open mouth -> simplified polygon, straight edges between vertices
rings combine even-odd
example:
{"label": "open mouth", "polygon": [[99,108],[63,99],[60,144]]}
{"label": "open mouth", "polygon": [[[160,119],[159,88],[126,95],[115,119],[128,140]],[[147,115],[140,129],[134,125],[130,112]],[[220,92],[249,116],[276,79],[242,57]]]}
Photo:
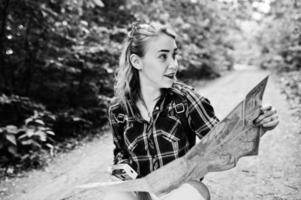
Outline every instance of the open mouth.
{"label": "open mouth", "polygon": [[174,79],[175,75],[175,73],[172,73],[164,75],[166,77],[170,79]]}

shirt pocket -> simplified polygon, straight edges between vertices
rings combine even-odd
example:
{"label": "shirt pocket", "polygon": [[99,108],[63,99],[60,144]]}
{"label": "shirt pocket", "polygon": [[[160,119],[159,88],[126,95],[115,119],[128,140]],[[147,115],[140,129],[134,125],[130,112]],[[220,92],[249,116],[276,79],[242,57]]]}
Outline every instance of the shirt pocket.
{"label": "shirt pocket", "polygon": [[168,138],[168,140],[172,142],[176,142],[180,140],[181,139],[181,135],[179,134],[182,130],[182,126],[180,120],[176,117],[171,115],[167,115],[167,116],[159,120],[162,123],[159,129],[158,130],[159,134],[163,135],[163,137]]}
{"label": "shirt pocket", "polygon": [[165,131],[160,129],[160,130],[157,131],[157,135],[172,143],[177,142],[181,139],[179,138],[174,135],[170,133],[166,132]]}
{"label": "shirt pocket", "polygon": [[166,116],[159,119],[159,121],[156,133],[159,145],[160,145],[160,149],[165,149],[163,150],[167,152],[171,151],[176,152],[185,147],[187,140],[184,133],[183,132],[183,128],[181,122],[176,116],[170,115],[166,115]]}
{"label": "shirt pocket", "polygon": [[136,122],[132,121],[128,121],[127,124],[127,125],[124,131],[124,138],[125,144],[127,147],[130,153],[137,155],[142,155],[146,154],[146,148],[144,140],[143,132],[144,126],[143,128],[143,124]]}

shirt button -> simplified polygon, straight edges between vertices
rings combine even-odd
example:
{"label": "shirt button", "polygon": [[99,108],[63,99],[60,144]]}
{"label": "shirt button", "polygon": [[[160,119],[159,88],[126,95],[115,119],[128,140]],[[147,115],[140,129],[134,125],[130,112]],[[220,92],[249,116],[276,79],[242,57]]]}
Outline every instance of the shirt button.
{"label": "shirt button", "polygon": [[153,168],[154,170],[158,169],[159,166],[157,158],[153,164]]}
{"label": "shirt button", "polygon": [[150,149],[154,149],[154,144],[152,140],[150,140],[148,142],[150,147],[152,148]]}

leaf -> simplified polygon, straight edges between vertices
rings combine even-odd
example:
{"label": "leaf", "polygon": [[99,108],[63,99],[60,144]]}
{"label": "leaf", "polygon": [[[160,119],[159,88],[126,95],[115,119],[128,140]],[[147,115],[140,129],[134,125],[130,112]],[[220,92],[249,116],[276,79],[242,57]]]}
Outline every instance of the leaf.
{"label": "leaf", "polygon": [[27,137],[27,134],[25,133],[17,138],[20,140]]}
{"label": "leaf", "polygon": [[7,136],[6,134],[6,139],[12,143],[12,144],[17,145],[16,139],[14,135],[8,134]]}
{"label": "leaf", "polygon": [[42,120],[38,119],[34,121],[36,122],[35,123],[42,125],[46,125],[45,124]]}
{"label": "leaf", "polygon": [[50,155],[53,156],[55,155],[54,148],[55,150],[54,146],[48,143],[46,145],[50,150]]}
{"label": "leaf", "polygon": [[32,145],[33,144],[33,140],[31,139],[27,140],[21,141],[21,144],[24,145]]}
{"label": "leaf", "polygon": [[32,137],[35,133],[36,132],[32,129],[28,129],[26,130],[26,134],[28,137]]}
{"label": "leaf", "polygon": [[83,119],[79,117],[74,117],[72,118],[74,122],[82,121]]}
{"label": "leaf", "polygon": [[6,173],[9,174],[13,174],[15,170],[14,167],[11,166],[7,168]]}
{"label": "leaf", "polygon": [[52,131],[48,131],[50,130],[46,131],[47,134],[55,136],[54,135],[56,134]]}
{"label": "leaf", "polygon": [[39,116],[39,112],[35,110],[34,109],[34,113],[33,118],[37,118]]}
{"label": "leaf", "polygon": [[27,118],[25,121],[25,125],[29,125],[27,124],[29,123],[34,119],[31,117]]}
{"label": "leaf", "polygon": [[38,135],[40,140],[44,142],[46,142],[47,138],[47,136],[45,132],[41,131],[38,131],[34,134]]}
{"label": "leaf", "polygon": [[40,149],[43,147],[39,144],[39,143],[34,140],[33,139],[32,144]]}
{"label": "leaf", "polygon": [[104,3],[100,0],[94,0],[94,2],[97,6],[102,7],[104,7]]}
{"label": "leaf", "polygon": [[29,157],[29,154],[26,154],[22,156],[21,159],[23,161]]}
{"label": "leaf", "polygon": [[14,146],[9,146],[8,148],[8,152],[9,152],[16,157],[19,157],[19,155],[17,151],[17,148]]}
{"label": "leaf", "polygon": [[17,134],[18,132],[18,128],[16,126],[12,125],[8,125],[7,127],[6,125],[6,129],[8,133]]}

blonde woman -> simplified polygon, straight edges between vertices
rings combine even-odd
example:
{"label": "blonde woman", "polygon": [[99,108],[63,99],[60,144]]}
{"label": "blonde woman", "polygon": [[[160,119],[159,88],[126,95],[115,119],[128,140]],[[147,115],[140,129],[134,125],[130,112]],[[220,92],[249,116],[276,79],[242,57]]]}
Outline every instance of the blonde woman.
{"label": "blonde woman", "polygon": [[[116,79],[115,92],[116,97],[109,108],[108,112],[115,146],[114,151],[114,164],[127,163],[138,173],[138,178],[143,177],[151,172],[184,155],[195,143],[195,136],[201,138],[209,132],[219,121],[215,115],[214,110],[208,99],[195,92],[193,88],[176,80],[176,75],[178,68],[177,56],[178,50],[176,42],[176,36],[169,28],[157,24],[141,23],[135,23],[130,30],[120,57],[119,67]],[[210,199],[209,192],[206,186],[200,181],[185,182],[178,188],[165,195],[160,197],[160,199],[169,200],[182,200],[183,198],[191,200],[199,200]],[[262,108],[267,111],[258,117],[256,123],[258,126],[262,126],[265,130],[270,130],[276,127],[278,123],[278,117],[277,112],[273,109]],[[115,193],[106,194],[105,200],[136,200],[146,198],[146,193],[115,192]]]}

